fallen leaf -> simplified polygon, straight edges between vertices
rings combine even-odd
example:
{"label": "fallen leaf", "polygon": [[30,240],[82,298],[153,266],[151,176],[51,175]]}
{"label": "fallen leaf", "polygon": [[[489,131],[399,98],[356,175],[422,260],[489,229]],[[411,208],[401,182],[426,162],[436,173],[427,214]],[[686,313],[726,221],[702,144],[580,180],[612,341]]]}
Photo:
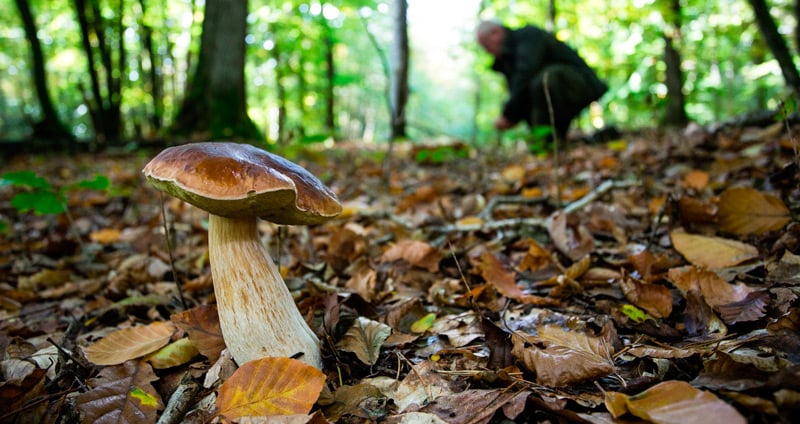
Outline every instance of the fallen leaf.
{"label": "fallen leaf", "polygon": [[733,284],[729,283],[711,271],[690,266],[674,268],[668,272],[668,278],[684,295],[691,290],[697,290],[704,298],[709,305],[713,307],[734,303],[744,300],[749,294],[755,290],[742,283]]}
{"label": "fallen leaf", "polygon": [[552,214],[547,221],[547,228],[552,239],[557,249],[573,260],[577,260],[591,253],[594,249],[594,241],[591,234],[587,228],[581,224],[569,225],[567,214],[559,211]]}
{"label": "fallen leaf", "polygon": [[238,369],[219,388],[216,403],[220,415],[230,420],[236,420],[242,417],[253,416],[281,416],[308,413],[320,395],[326,376],[317,369],[298,360],[284,357],[266,357],[246,362]]}
{"label": "fallen leaf", "polygon": [[673,301],[670,289],[660,284],[650,283],[644,283],[630,278],[626,278],[620,281],[620,286],[625,296],[630,302],[646,311],[655,318],[666,318],[671,314]]}
{"label": "fallen leaf", "polygon": [[94,231],[90,234],[90,239],[94,242],[102,244],[109,244],[114,243],[120,240],[121,234],[120,230],[112,228],[105,228],[100,230]]}
{"label": "fallen leaf", "polygon": [[226,346],[221,332],[216,305],[200,305],[171,316],[170,319],[174,323],[181,329],[187,332],[189,339],[201,354],[206,357],[213,363],[219,358],[221,352]]}
{"label": "fallen leaf", "polygon": [[758,250],[754,247],[738,241],[716,237],[705,236],[681,232],[676,230],[670,233],[673,246],[680,253],[692,264],[713,269],[723,268],[736,265],[759,256]]}
{"label": "fallen leaf", "polygon": [[[512,354],[520,360],[530,370],[536,373],[537,383],[550,386],[559,387],[608,375],[616,370],[612,358],[614,351],[613,345],[603,338],[591,336],[577,331],[566,331],[555,325],[541,326],[538,337],[528,337],[527,342],[520,337],[515,338]],[[545,344],[543,348],[537,345]]]}
{"label": "fallen leaf", "polygon": [[83,349],[88,360],[98,365],[115,365],[124,363],[129,360],[141,357],[159,349],[167,344],[175,331],[175,327],[171,323],[158,321],[147,325],[121,329],[110,334],[102,339]]}
{"label": "fallen leaf", "polygon": [[99,424],[156,422],[157,411],[163,408],[163,403],[158,393],[150,383],[158,379],[149,364],[139,361],[129,361],[121,365],[103,368],[96,378],[90,380],[88,384],[91,389],[78,395],[76,404],[81,413],[84,422],[90,422]]}
{"label": "fallen leaf", "polygon": [[440,251],[427,243],[422,241],[406,239],[399,242],[385,251],[381,257],[381,262],[390,262],[398,260],[403,260],[414,266],[433,272],[438,271],[441,258]]}
{"label": "fallen leaf", "polygon": [[373,365],[377,362],[379,355],[381,346],[391,333],[391,327],[385,324],[374,321],[364,317],[358,317],[354,323],[339,342],[338,346],[343,350],[354,353],[362,362],[369,365]]}
{"label": "fallen leaf", "polygon": [[634,396],[630,396],[616,392],[606,392],[605,404],[610,413],[617,418],[629,413],[639,418],[645,419],[658,424],[665,423],[706,424],[712,416],[714,421],[730,424],[746,424],[744,417],[730,405],[709,392],[696,389],[684,381],[671,380],[660,383]]}
{"label": "fallen leaf", "polygon": [[199,352],[195,346],[188,338],[184,337],[169,344],[144,358],[148,362],[156,369],[164,369],[173,367],[187,363],[196,356]]}
{"label": "fallen leaf", "polygon": [[710,178],[708,173],[700,170],[692,170],[685,175],[683,180],[685,187],[693,189],[699,191],[705,189],[708,185]]}
{"label": "fallen leaf", "polygon": [[781,229],[787,223],[791,220],[790,212],[781,199],[775,196],[750,188],[729,188],[720,195],[718,217],[721,231],[738,235],[747,235],[760,234]]}

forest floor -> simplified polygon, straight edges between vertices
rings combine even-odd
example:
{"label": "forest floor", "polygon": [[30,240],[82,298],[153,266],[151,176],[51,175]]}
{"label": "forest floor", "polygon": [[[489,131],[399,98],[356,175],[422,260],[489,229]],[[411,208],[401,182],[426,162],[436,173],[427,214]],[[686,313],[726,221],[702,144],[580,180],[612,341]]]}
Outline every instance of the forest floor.
{"label": "forest floor", "polygon": [[[5,162],[3,172],[34,171],[58,189],[102,174],[112,182],[109,190],[74,187],[65,191],[69,213],[34,214],[11,202],[16,194],[48,192],[47,185],[7,184],[0,186],[0,219],[7,225],[0,239],[0,422],[177,422],[385,422],[389,423],[630,422],[789,422],[800,413],[800,231],[795,222],[800,207],[799,130],[780,123],[765,128],[692,129],[682,133],[631,133],[604,144],[575,144],[559,154],[532,155],[518,146],[492,151],[453,144],[431,148],[398,146],[385,179],[379,151],[354,144],[308,149],[290,157],[324,180],[339,196],[345,211],[331,222],[313,227],[280,227],[264,222],[259,227],[299,306],[322,340],[323,375],[295,360],[257,363],[241,374],[224,347],[217,320],[207,249],[207,214],[149,188],[140,174],[151,153],[125,155],[19,156]],[[173,247],[168,250],[162,216],[166,216]],[[293,414],[283,418],[240,418],[274,413]]]}

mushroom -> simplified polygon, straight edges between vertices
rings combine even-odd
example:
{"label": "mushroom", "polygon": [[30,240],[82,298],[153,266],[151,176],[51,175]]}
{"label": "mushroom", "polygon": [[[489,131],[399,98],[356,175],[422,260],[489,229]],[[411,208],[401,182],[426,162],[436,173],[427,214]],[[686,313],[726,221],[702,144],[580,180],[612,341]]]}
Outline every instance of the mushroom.
{"label": "mushroom", "polygon": [[227,142],[201,142],[169,147],[152,159],[143,169],[147,181],[158,189],[209,212],[209,258],[221,329],[228,349],[238,364],[267,356],[295,356],[302,352],[301,360],[320,369],[322,365],[319,340],[299,311],[279,272],[259,237],[257,226],[258,218],[285,225],[307,225],[325,222],[341,213],[341,206],[332,191],[305,169],[285,159],[250,145]]}

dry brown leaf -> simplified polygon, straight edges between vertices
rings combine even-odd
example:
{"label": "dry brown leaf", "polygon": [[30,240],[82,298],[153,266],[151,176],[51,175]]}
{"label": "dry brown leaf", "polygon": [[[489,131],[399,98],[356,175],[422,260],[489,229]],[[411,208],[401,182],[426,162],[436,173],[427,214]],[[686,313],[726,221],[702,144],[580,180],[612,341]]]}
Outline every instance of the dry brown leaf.
{"label": "dry brown leaf", "polygon": [[706,424],[712,416],[714,421],[730,424],[745,424],[746,420],[732,406],[718,398],[710,392],[698,390],[685,382],[672,380],[660,383],[634,396],[630,396],[616,392],[606,392],[605,404],[610,413],[616,418],[628,413],[656,424],[667,423]]}
{"label": "dry brown leaf", "polygon": [[[614,351],[613,345],[604,338],[591,336],[577,331],[566,331],[554,325],[540,327],[538,337],[528,337],[529,348],[521,337],[515,337],[512,354],[519,359],[527,368],[536,373],[538,384],[558,387],[607,375],[615,371],[612,358]],[[544,349],[537,346],[541,344],[545,344]]]}
{"label": "dry brown leaf", "polygon": [[666,318],[671,314],[673,305],[672,295],[669,288],[659,284],[651,283],[643,283],[630,278],[625,278],[620,283],[623,293],[630,302],[643,309],[655,318]]}
{"label": "dry brown leaf", "polygon": [[326,376],[317,369],[298,360],[284,357],[266,357],[246,362],[220,386],[216,402],[219,414],[230,420],[236,420],[242,417],[281,416],[308,413],[320,395]]}
{"label": "dry brown leaf", "polygon": [[76,402],[84,422],[103,424],[109,423],[122,424],[133,424],[149,422],[156,422],[157,411],[163,408],[163,403],[158,393],[150,383],[158,379],[148,363],[140,361],[129,361],[122,365],[107,367],[100,371],[98,377],[90,380],[88,386],[92,389],[79,395]]}
{"label": "dry brown leaf", "polygon": [[684,295],[691,290],[697,290],[704,298],[709,305],[713,307],[734,303],[744,300],[747,296],[755,290],[742,283],[730,284],[715,273],[711,271],[689,266],[671,269],[668,273],[668,278]]}
{"label": "dry brown leaf", "polygon": [[591,253],[594,248],[594,241],[590,232],[585,226],[579,224],[572,226],[568,224],[568,216],[562,212],[558,211],[549,216],[547,225],[550,236],[554,243],[557,249],[573,260],[577,260]]}
{"label": "dry brown leaf", "polygon": [[528,249],[519,266],[521,271],[535,271],[540,269],[552,262],[552,257],[550,253],[536,241],[533,239],[527,239],[525,242],[529,245]]}
{"label": "dry brown leaf", "polygon": [[439,263],[442,257],[440,251],[428,243],[422,241],[406,239],[399,242],[385,251],[381,257],[381,262],[390,262],[398,260],[403,260],[414,266],[433,272],[439,271]]}
{"label": "dry brown leaf", "polygon": [[708,173],[700,170],[692,170],[685,175],[683,181],[684,185],[688,188],[700,191],[706,188],[710,180],[710,177]]}
{"label": "dry brown leaf", "polygon": [[114,365],[121,364],[132,359],[138,358],[153,352],[166,345],[176,330],[173,324],[169,322],[154,322],[148,325],[121,329],[110,334],[102,339],[83,349],[87,359],[98,365]]}
{"label": "dry brown leaf", "polygon": [[720,195],[718,217],[721,231],[739,235],[756,235],[780,229],[791,220],[790,212],[781,199],[775,196],[750,188],[731,188],[726,190]]}
{"label": "dry brown leaf", "polygon": [[200,305],[177,314],[173,314],[170,318],[179,328],[187,332],[192,343],[202,355],[207,357],[213,363],[218,359],[222,350],[226,347],[220,327],[216,305]]}
{"label": "dry brown leaf", "polygon": [[354,323],[338,343],[338,347],[346,351],[354,353],[362,362],[368,365],[374,365],[378,360],[381,348],[384,342],[391,333],[391,327],[385,324],[362,317],[358,317]]}
{"label": "dry brown leaf", "polygon": [[736,265],[759,256],[758,250],[752,246],[738,241],[716,237],[705,236],[681,232],[676,230],[670,233],[673,246],[680,253],[692,264],[712,269],[724,268]]}

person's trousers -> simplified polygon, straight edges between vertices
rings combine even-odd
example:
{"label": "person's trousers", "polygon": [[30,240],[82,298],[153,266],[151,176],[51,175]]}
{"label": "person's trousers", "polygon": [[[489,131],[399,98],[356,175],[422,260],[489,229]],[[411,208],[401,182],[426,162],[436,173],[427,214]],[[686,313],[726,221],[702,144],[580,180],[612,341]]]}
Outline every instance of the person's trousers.
{"label": "person's trousers", "polygon": [[556,134],[561,140],[565,137],[572,120],[585,108],[594,101],[600,98],[607,90],[607,86],[592,73],[580,71],[571,66],[558,64],[548,66],[534,76],[531,83],[531,111],[529,124],[533,127],[551,125],[551,111]]}

